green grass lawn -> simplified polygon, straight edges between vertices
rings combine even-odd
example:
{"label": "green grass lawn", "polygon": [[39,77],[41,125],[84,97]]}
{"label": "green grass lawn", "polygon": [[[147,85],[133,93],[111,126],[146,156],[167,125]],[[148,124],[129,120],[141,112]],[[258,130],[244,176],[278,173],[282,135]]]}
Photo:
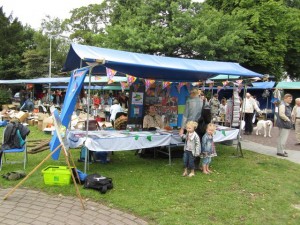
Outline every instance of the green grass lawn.
{"label": "green grass lawn", "polygon": [[[183,224],[300,224],[300,204],[300,165],[273,157],[262,155],[248,151],[244,151],[244,158],[238,158],[232,157],[235,152],[235,148],[222,145],[217,145],[218,157],[213,158],[212,167],[214,173],[210,175],[205,175],[198,172],[195,177],[190,178],[181,176],[183,171],[181,158],[172,159],[172,166],[168,165],[168,158],[140,158],[134,155],[134,151],[128,151],[116,152],[112,157],[112,162],[108,164],[93,163],[89,165],[89,174],[98,173],[113,178],[114,188],[103,196],[97,191],[79,188],[83,197],[102,203],[108,206],[117,208],[136,215],[146,220],[151,224],[164,224],[168,225]],[[55,186],[46,186],[43,181],[42,169],[49,165],[67,165],[62,154],[59,161],[48,160],[21,186],[40,190],[54,195],[58,194],[76,196],[76,192],[73,185],[59,187]],[[48,150],[34,155],[30,154],[26,172],[30,171],[49,154]],[[49,136],[37,131],[35,127],[30,127],[31,131],[29,139],[49,138]],[[12,165],[4,165],[1,174],[23,168],[19,163]],[[78,168],[83,171],[85,164],[77,162],[80,150],[74,148],[71,152]],[[8,181],[0,177],[0,188],[14,187],[19,181]]]}

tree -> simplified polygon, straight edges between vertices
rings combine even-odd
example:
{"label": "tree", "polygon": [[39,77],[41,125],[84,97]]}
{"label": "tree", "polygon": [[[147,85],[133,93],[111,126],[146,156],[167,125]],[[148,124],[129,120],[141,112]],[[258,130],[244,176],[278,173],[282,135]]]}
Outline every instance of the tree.
{"label": "tree", "polygon": [[94,40],[95,35],[105,33],[105,28],[110,22],[110,16],[111,8],[109,5],[109,1],[105,1],[100,4],[91,4],[86,7],[82,7],[75,9],[71,11],[72,16],[68,19],[65,19],[62,24],[62,28],[67,32],[71,33],[70,38],[81,43],[90,45],[94,45],[96,44]]}
{"label": "tree", "polygon": [[0,28],[1,26],[0,33],[0,79],[11,79],[22,78],[22,70],[24,65],[22,61],[22,54],[29,46],[33,44],[32,41],[32,37],[34,32],[31,28],[26,26],[24,28],[17,18],[14,19],[10,14],[7,18],[3,10],[3,6],[0,9]]}
{"label": "tree", "polygon": [[300,54],[299,37],[299,18],[300,14],[298,1],[252,0],[219,0],[217,1],[207,0],[206,3],[214,7],[218,10],[223,12],[227,15],[234,15],[247,25],[250,32],[248,37],[245,37],[245,46],[252,48],[247,59],[243,64],[245,67],[261,73],[275,75],[277,80],[281,80],[287,75],[294,79],[299,79],[300,75],[299,52]]}
{"label": "tree", "polygon": [[51,76],[58,74],[61,70],[63,66],[64,61],[66,57],[69,46],[69,43],[60,35],[64,32],[62,28],[62,21],[58,18],[51,18],[50,16],[46,16],[46,17],[42,22],[42,28],[40,31],[36,31],[33,37],[33,41],[35,44],[31,46],[23,53],[23,62],[25,65],[24,69],[22,72],[23,76],[28,78],[41,77],[49,77],[50,52],[50,38],[51,40]]}

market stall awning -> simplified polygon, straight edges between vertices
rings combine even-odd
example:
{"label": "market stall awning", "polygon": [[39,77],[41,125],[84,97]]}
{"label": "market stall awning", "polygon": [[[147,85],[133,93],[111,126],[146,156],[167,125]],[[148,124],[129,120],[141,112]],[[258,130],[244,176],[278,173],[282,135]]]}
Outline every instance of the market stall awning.
{"label": "market stall awning", "polygon": [[276,82],[271,81],[269,82],[252,82],[252,87],[249,88],[256,89],[270,89],[274,87],[275,83]]}
{"label": "market stall awning", "polygon": [[[116,90],[116,91],[118,90],[122,90],[122,87],[120,86],[89,86],[91,87],[87,86],[84,86],[84,89],[99,90],[113,90],[111,91]],[[51,89],[67,89],[68,86],[51,86]],[[125,90],[127,90],[130,88],[125,88]]]}
{"label": "market stall awning", "polygon": [[46,78],[39,78],[29,79],[25,79],[7,80],[0,80],[0,84],[38,84],[55,83],[68,83],[70,79],[69,77],[52,78],[48,78],[44,77]]}
{"label": "market stall awning", "polygon": [[223,75],[219,75],[215,77],[211,78],[211,80],[224,80],[222,81],[226,80],[239,79],[240,77],[241,76],[231,75],[225,75],[221,74]]}
{"label": "market stall awning", "polygon": [[[60,77],[58,78],[41,78],[27,79],[7,80],[0,80],[0,84],[50,84],[48,83],[54,84],[65,83],[69,83],[70,79],[70,77]],[[93,84],[97,83],[98,84],[103,83],[107,84],[108,80],[107,76],[92,76],[91,79],[91,83]],[[127,78],[125,77],[115,76],[113,80],[115,82],[126,82],[127,80]],[[84,83],[89,83],[89,79],[87,76],[84,81]]]}
{"label": "market stall awning", "polygon": [[[276,82],[271,81],[269,82],[252,82],[250,86],[247,86],[247,89],[259,89],[263,90],[264,89],[272,89],[274,87],[275,83]],[[230,82],[228,87],[227,85],[225,88],[226,89],[232,90],[233,88],[233,84],[231,83]],[[215,85],[213,88],[214,89],[218,89]],[[243,86],[242,89],[244,88]]]}
{"label": "market stall awning", "polygon": [[228,62],[208,61],[191,59],[177,58],[158,56],[122,51],[83,45],[73,43],[70,47],[65,64],[64,63],[63,71],[71,71],[78,68],[88,66],[87,62],[103,62],[103,64],[95,67],[92,72],[95,74],[105,74],[106,67],[122,73],[131,75],[142,78],[173,81],[190,81],[205,80],[220,74],[227,75],[235,75],[245,77],[262,77],[262,75],[247,69],[239,65],[238,63]]}
{"label": "market stall awning", "polygon": [[277,89],[300,89],[300,82],[279,82],[276,86]]}

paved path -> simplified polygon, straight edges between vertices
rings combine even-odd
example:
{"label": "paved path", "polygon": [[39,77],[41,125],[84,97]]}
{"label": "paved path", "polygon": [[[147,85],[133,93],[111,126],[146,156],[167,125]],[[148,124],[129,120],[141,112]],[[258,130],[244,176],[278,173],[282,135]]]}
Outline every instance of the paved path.
{"label": "paved path", "polygon": [[300,147],[299,145],[295,145],[295,143],[297,143],[295,134],[295,130],[291,130],[286,145],[286,150],[288,153],[288,157],[281,157],[276,155],[277,153],[277,149],[276,149],[278,137],[279,129],[276,127],[274,127],[271,132],[272,137],[264,137],[261,135],[255,135],[255,130],[252,135],[242,135],[242,139],[241,143],[242,145],[242,149],[246,149],[259,153],[264,154],[291,161],[300,164]]}
{"label": "paved path", "polygon": [[121,225],[145,225],[149,223],[140,219],[135,216],[90,201],[85,201],[86,210],[82,209],[79,199],[75,197],[65,197],[61,196],[55,197],[46,194],[39,191],[35,191],[22,188],[18,188],[6,201],[2,200],[5,195],[11,189],[0,189],[0,224],[3,225],[50,225],[104,225],[108,224]]}
{"label": "paved path", "polygon": [[277,153],[277,149],[274,147],[264,145],[260,144],[247,140],[243,140],[241,141],[242,149],[250,150],[258,153],[272,156],[283,159],[287,160],[300,164],[300,151],[294,150],[286,150],[288,153],[288,157],[281,157],[276,155]]}

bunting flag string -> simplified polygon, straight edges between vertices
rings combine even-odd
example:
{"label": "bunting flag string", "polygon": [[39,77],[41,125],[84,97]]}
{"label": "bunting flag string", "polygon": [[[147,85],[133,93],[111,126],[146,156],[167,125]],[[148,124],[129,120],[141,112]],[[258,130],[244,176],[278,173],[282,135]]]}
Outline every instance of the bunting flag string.
{"label": "bunting flag string", "polygon": [[106,68],[106,72],[108,79],[108,84],[110,84],[114,82],[113,79],[113,78],[117,72],[118,71],[108,68]]}
{"label": "bunting flag string", "polygon": [[163,81],[162,84],[163,89],[167,88],[171,86],[172,82],[167,81]]}
{"label": "bunting flag string", "polygon": [[126,74],[128,86],[130,87],[136,80],[137,78],[128,74]]}
{"label": "bunting flag string", "polygon": [[227,80],[222,82],[223,86],[224,87],[228,85],[229,83],[229,81]]}
{"label": "bunting flag string", "polygon": [[201,87],[199,86],[203,83],[199,81],[198,82],[194,82],[193,81],[192,86],[196,86]]}
{"label": "bunting flag string", "polygon": [[155,80],[151,79],[144,79],[145,83],[145,91],[147,92],[151,85],[155,83]]}
{"label": "bunting flag string", "polygon": [[243,80],[241,78],[240,80],[236,80],[237,85],[238,84],[242,84]]}
{"label": "bunting flag string", "polygon": [[128,83],[126,82],[120,82],[121,87],[122,91],[123,93],[127,87],[128,89]]}

